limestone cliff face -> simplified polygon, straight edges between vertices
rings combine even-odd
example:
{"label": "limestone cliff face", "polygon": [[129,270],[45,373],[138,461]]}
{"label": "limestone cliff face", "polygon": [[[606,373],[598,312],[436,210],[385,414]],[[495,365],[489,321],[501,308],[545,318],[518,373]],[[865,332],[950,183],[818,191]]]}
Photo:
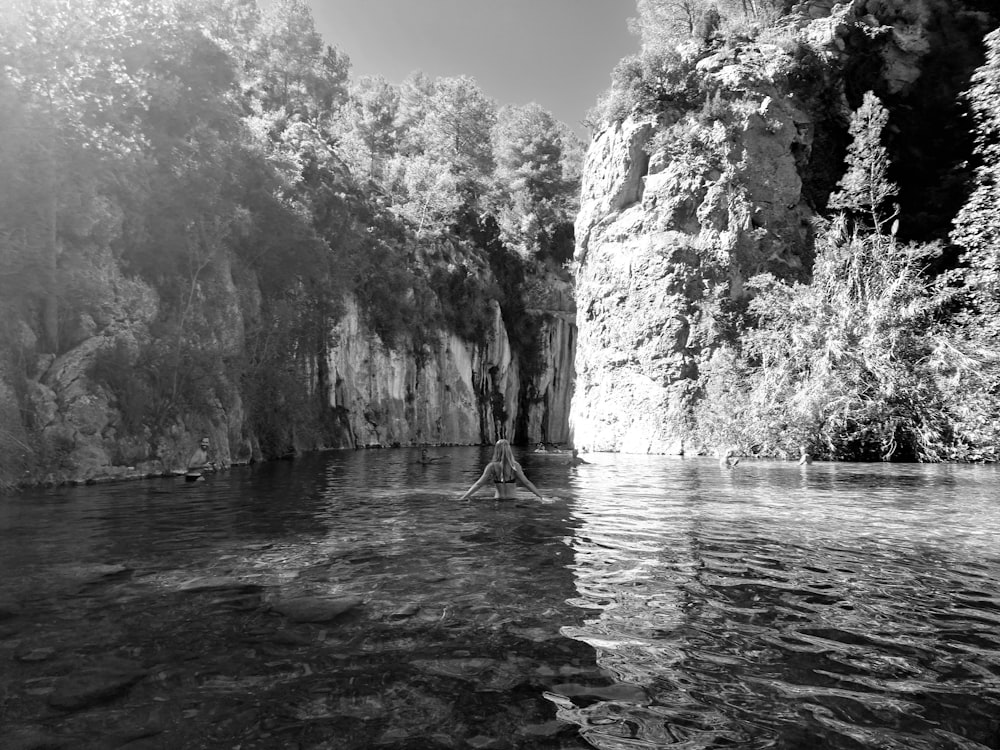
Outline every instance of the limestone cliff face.
{"label": "limestone cliff face", "polygon": [[[349,303],[347,311],[332,333],[328,363],[330,378],[329,404],[336,410],[342,429],[338,447],[352,447],[452,443],[473,444],[488,440],[496,433],[510,434],[513,419],[503,405],[516,403],[520,376],[496,305],[487,346],[479,348],[453,335],[439,331],[420,362],[411,354],[413,342],[403,341],[390,350],[364,327],[355,304]],[[490,409],[491,395],[497,409]]]}
{"label": "limestone cliff face", "polygon": [[499,305],[491,301],[492,325],[484,344],[475,344],[445,331],[437,331],[420,358],[413,356],[413,342],[404,339],[390,349],[366,328],[353,301],[332,333],[327,365],[330,383],[329,401],[341,426],[335,447],[352,447],[433,444],[475,444],[492,442],[501,437],[560,442],[568,440],[568,412],[572,392],[575,324],[570,313],[555,317],[541,325],[543,360],[539,372],[527,375],[513,350]]}
{"label": "limestone cliff face", "polygon": [[[578,378],[571,416],[575,444],[592,449],[676,454],[684,450],[685,415],[701,358],[718,336],[719,314],[727,300],[741,296],[747,275],[769,268],[801,269],[796,250],[808,242],[811,210],[804,201],[793,148],[810,149],[810,116],[791,99],[769,86],[750,94],[740,121],[728,133],[713,125],[694,125],[719,142],[716,163],[694,163],[670,158],[655,148],[648,159],[642,156],[659,124],[652,120],[628,120],[598,135],[589,151],[577,228]],[[709,61],[720,76],[734,74],[723,61]]]}
{"label": "limestone cliff face", "polygon": [[745,283],[756,274],[767,271],[783,278],[807,278],[812,262],[813,216],[822,210],[842,167],[851,97],[868,88],[902,98],[915,89],[943,44],[970,43],[985,25],[970,3],[959,14],[965,22],[949,21],[950,5],[930,0],[834,3],[820,0],[798,4],[787,31],[805,40],[829,72],[805,85],[797,76],[801,44],[749,42],[683,50],[705,90],[718,92],[727,106],[713,105],[710,97],[687,107],[669,102],[611,125],[594,135],[586,160],[576,234],[578,350],[576,387],[570,415],[574,444],[594,450],[676,454],[703,446],[690,445],[690,408],[698,395],[699,374],[711,365],[712,353],[731,335],[726,320],[749,292]]}

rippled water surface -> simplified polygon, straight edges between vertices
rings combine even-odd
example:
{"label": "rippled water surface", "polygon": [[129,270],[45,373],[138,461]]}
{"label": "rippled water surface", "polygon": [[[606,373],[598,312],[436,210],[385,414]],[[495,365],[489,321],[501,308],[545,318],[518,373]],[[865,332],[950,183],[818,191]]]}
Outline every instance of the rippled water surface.
{"label": "rippled water surface", "polygon": [[172,480],[62,489],[0,499],[0,747],[7,748],[604,748],[868,748],[909,750],[1000,748],[1000,473],[993,467],[745,463],[729,471],[710,460],[596,454],[574,467],[564,457],[523,455],[524,470],[552,501],[493,502],[485,491],[470,504],[455,499],[481,472],[486,452],[470,448],[439,449],[445,460],[424,467],[411,450],[345,452],[222,473],[195,484]]}

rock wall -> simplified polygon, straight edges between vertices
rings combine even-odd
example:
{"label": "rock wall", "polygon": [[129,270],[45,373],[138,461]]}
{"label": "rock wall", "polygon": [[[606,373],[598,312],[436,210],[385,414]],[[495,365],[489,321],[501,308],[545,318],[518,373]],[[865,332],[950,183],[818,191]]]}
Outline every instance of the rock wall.
{"label": "rock wall", "polygon": [[[225,404],[216,397],[208,416],[184,415],[157,431],[150,424],[130,421],[130,408],[149,404],[127,404],[96,378],[93,369],[101,357],[114,353],[111,364],[119,370],[118,381],[127,382],[140,348],[152,340],[150,329],[160,306],[155,290],[139,280],[125,277],[110,257],[92,259],[94,273],[104,276],[107,292],[98,313],[74,324],[76,343],[60,356],[41,355],[28,371],[26,402],[30,408],[39,469],[29,470],[25,482],[51,484],[136,478],[182,471],[202,435],[211,438],[213,458],[222,466],[248,461],[254,456],[251,436],[247,435],[245,415],[237,388],[233,387]],[[213,304],[192,313],[216,339],[212,345],[233,358],[241,354],[245,319],[239,303],[241,292],[233,281],[229,258],[220,257],[213,273],[204,279],[204,291],[211,294]],[[34,352],[34,334],[25,326],[17,348],[24,352]],[[24,435],[23,448],[32,439]],[[147,396],[137,391],[136,398]]]}
{"label": "rock wall", "polygon": [[344,315],[332,332],[327,366],[330,380],[329,401],[342,427],[337,447],[359,447],[432,444],[475,444],[492,442],[500,438],[558,442],[568,440],[568,412],[572,392],[575,320],[567,314],[542,324],[543,365],[539,373],[526,377],[512,348],[498,303],[492,301],[492,326],[484,345],[477,345],[445,332],[438,332],[420,358],[413,356],[413,343],[404,339],[391,349],[365,328],[355,303],[350,302]]}
{"label": "rock wall", "polygon": [[[948,4],[937,1],[856,0],[846,3],[817,0],[797,4],[785,30],[808,45],[747,41],[679,51],[693,63],[704,90],[720,92],[728,107],[715,112],[709,100],[687,108],[662,101],[651,115],[636,114],[595,134],[587,154],[576,231],[578,353],[576,386],[570,416],[573,443],[591,450],[676,454],[705,447],[691,444],[691,406],[698,397],[698,380],[717,348],[731,336],[726,320],[749,293],[745,282],[764,271],[785,278],[808,279],[813,251],[813,220],[840,176],[852,97],[869,87],[901,99],[914,90],[941,44],[968,44],[986,25],[971,1],[952,20]],[[828,72],[807,86],[795,78],[803,48],[818,56]]]}
{"label": "rock wall", "polygon": [[[686,416],[700,362],[719,335],[718,314],[727,301],[742,296],[746,277],[769,268],[802,269],[797,250],[809,241],[811,210],[803,198],[794,152],[810,149],[810,116],[791,98],[768,86],[747,95],[748,104],[735,128],[724,134],[712,125],[701,126],[707,138],[718,137],[717,163],[693,164],[670,158],[654,149],[648,160],[636,158],[663,124],[653,119],[627,120],[598,135],[588,153],[577,232],[577,296],[579,333],[576,390],[570,418],[574,444],[593,450],[679,454],[685,450]],[[739,76],[739,60],[706,60],[705,75]],[[760,49],[762,56],[776,51]]]}
{"label": "rock wall", "polygon": [[[482,444],[504,437],[525,441],[566,442],[576,342],[572,294],[564,289],[564,298],[550,309],[532,311],[539,334],[540,357],[528,374],[510,340],[499,305],[491,300],[492,325],[484,344],[474,344],[446,331],[436,331],[418,356],[412,341],[401,340],[391,349],[363,324],[356,302],[347,300],[345,313],[330,332],[327,360],[311,374],[334,415],[332,433],[316,445],[314,436],[294,440],[296,449],[384,447],[429,444]],[[263,458],[237,383],[225,382],[221,392],[197,414],[178,414],[175,420],[160,428],[129,422],[129,406],[94,374],[95,363],[111,354],[124,384],[141,345],[151,343],[150,326],[157,316],[158,300],[150,286],[121,276],[110,261],[101,267],[111,276],[105,314],[85,325],[72,348],[58,357],[42,356],[32,367],[26,382],[33,437],[0,424],[0,444],[9,452],[8,477],[16,467],[17,482],[53,484],[135,478],[168,474],[183,470],[200,437],[210,437],[213,457],[222,467]],[[236,285],[228,259],[220,258],[202,291],[213,302],[192,313],[212,348],[238,360],[241,356],[247,320],[257,314],[259,296],[252,287]],[[18,399],[9,384],[15,381],[0,363],[0,416],[14,413]],[[19,348],[28,353],[34,349],[34,333],[25,325]],[[23,458],[32,439],[38,443],[32,464]],[[12,416],[4,424],[17,426],[22,422]]]}

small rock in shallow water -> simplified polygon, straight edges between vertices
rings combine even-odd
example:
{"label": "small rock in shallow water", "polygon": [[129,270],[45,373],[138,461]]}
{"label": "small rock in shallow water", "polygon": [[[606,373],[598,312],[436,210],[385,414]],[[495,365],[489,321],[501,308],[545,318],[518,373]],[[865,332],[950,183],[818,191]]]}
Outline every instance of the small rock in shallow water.
{"label": "small rock in shallow water", "polygon": [[295,622],[325,622],[335,619],[361,604],[363,600],[358,597],[345,597],[334,599],[304,596],[293,598],[277,600],[271,603],[271,608]]}
{"label": "small rock in shallow water", "polygon": [[519,730],[522,736],[529,737],[533,739],[552,738],[559,734],[567,724],[557,720],[553,720],[543,723],[526,725]]}
{"label": "small rock in shallow water", "polygon": [[391,613],[390,617],[397,619],[401,619],[411,617],[421,610],[419,605],[412,603],[404,606]]}
{"label": "small rock in shallow water", "polygon": [[64,677],[57,681],[48,703],[54,707],[66,710],[77,710],[115,698],[148,674],[138,663],[122,660],[111,660],[106,663],[98,665]]}
{"label": "small rock in shallow water", "polygon": [[37,662],[44,661],[52,657],[55,653],[56,649],[52,647],[22,647],[15,652],[15,657],[18,661],[27,662]]}
{"label": "small rock in shallow water", "polygon": [[557,684],[552,688],[552,692],[559,695],[570,697],[595,697],[610,701],[618,701],[641,705],[648,704],[650,700],[645,690],[639,686],[628,684],[619,683],[608,686],[598,686],[573,683]]}
{"label": "small rock in shallow water", "polygon": [[467,658],[439,659],[415,660],[410,663],[422,671],[440,676],[455,678],[468,681],[476,681],[486,670],[497,666],[499,662],[493,659],[478,657],[471,657]]}
{"label": "small rock in shallow water", "polygon": [[187,592],[196,592],[217,589],[235,589],[248,588],[254,584],[247,584],[237,579],[221,576],[206,576],[192,579],[185,581],[178,586],[179,590]]}

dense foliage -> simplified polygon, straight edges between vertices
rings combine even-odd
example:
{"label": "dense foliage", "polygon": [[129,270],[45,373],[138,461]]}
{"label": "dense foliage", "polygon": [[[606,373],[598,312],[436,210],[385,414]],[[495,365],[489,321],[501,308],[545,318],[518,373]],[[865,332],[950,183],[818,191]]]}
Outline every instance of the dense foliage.
{"label": "dense foliage", "polygon": [[[897,203],[902,192],[894,180],[893,150],[888,145],[895,115],[872,91],[860,95],[842,137],[828,126],[833,118],[821,93],[850,87],[840,71],[782,24],[783,3],[704,3],[687,0],[640,0],[634,25],[642,40],[642,52],[621,62],[612,76],[612,85],[590,116],[595,129],[634,115],[657,119],[657,130],[646,150],[667,162],[678,192],[699,195],[705,174],[726,187],[730,202],[739,201],[748,166],[730,151],[758,101],[702,72],[708,56],[740,61],[744,81],[755,76],[766,90],[790,90],[813,108],[814,121],[829,130],[817,132],[811,163],[800,163],[805,195],[817,217],[809,247],[790,248],[805,262],[803,270],[775,269],[745,257],[738,240],[723,259],[704,252],[700,269],[716,263],[759,272],[740,289],[723,289],[728,306],[714,299],[701,302],[714,330],[691,386],[689,436],[694,444],[734,447],[743,452],[765,456],[797,455],[801,448],[827,458],[877,460],[1000,460],[1000,292],[997,218],[1000,112],[1000,33],[987,35],[987,55],[966,97],[975,122],[977,141],[975,184],[951,234],[959,253],[936,236],[904,240],[899,237],[900,217],[913,216]],[[843,156],[837,172],[817,161]],[[820,135],[828,145],[842,138],[843,149],[820,149]],[[761,61],[762,44],[781,53]]]}
{"label": "dense foliage", "polygon": [[714,444],[732,444],[763,455],[794,455],[800,448],[829,458],[876,460],[996,460],[999,441],[996,339],[982,335],[992,327],[992,316],[962,306],[960,287],[967,280],[978,294],[986,266],[981,264],[938,278],[931,271],[941,245],[899,242],[896,237],[897,187],[888,179],[889,165],[881,137],[889,116],[879,100],[869,92],[851,120],[847,169],[828,205],[838,211],[820,230],[811,282],[790,284],[769,274],[751,279],[752,298],[737,349],[719,349],[703,372],[704,398],[694,410],[700,437]]}
{"label": "dense foliage", "polygon": [[640,38],[644,51],[656,50],[673,47],[677,42],[693,38],[706,40],[717,34],[730,36],[773,23],[791,4],[783,0],[637,0],[637,16],[631,20],[631,28]]}
{"label": "dense foliage", "polygon": [[[304,0],[277,0],[260,9],[253,0],[112,0],[10,0],[0,18],[0,376],[0,450],[8,457],[4,478],[51,461],[29,391],[55,359],[99,335],[91,376],[122,411],[121,433],[138,432],[137,454],[155,452],[156,440],[186,414],[240,408],[265,454],[281,454],[303,433],[321,434],[327,417],[321,404],[325,337],[350,295],[387,345],[406,339],[419,350],[430,327],[449,326],[474,341],[484,335],[489,299],[503,296],[490,274],[490,253],[508,253],[529,264],[544,264],[572,225],[580,149],[574,135],[535,106],[501,112],[470,77],[431,79],[417,73],[398,87],[378,78],[351,79],[347,56],[322,42]],[[503,242],[489,250],[468,240],[491,222],[503,227]],[[528,221],[512,221],[512,210],[530,214]],[[443,249],[452,262],[439,269]]]}

